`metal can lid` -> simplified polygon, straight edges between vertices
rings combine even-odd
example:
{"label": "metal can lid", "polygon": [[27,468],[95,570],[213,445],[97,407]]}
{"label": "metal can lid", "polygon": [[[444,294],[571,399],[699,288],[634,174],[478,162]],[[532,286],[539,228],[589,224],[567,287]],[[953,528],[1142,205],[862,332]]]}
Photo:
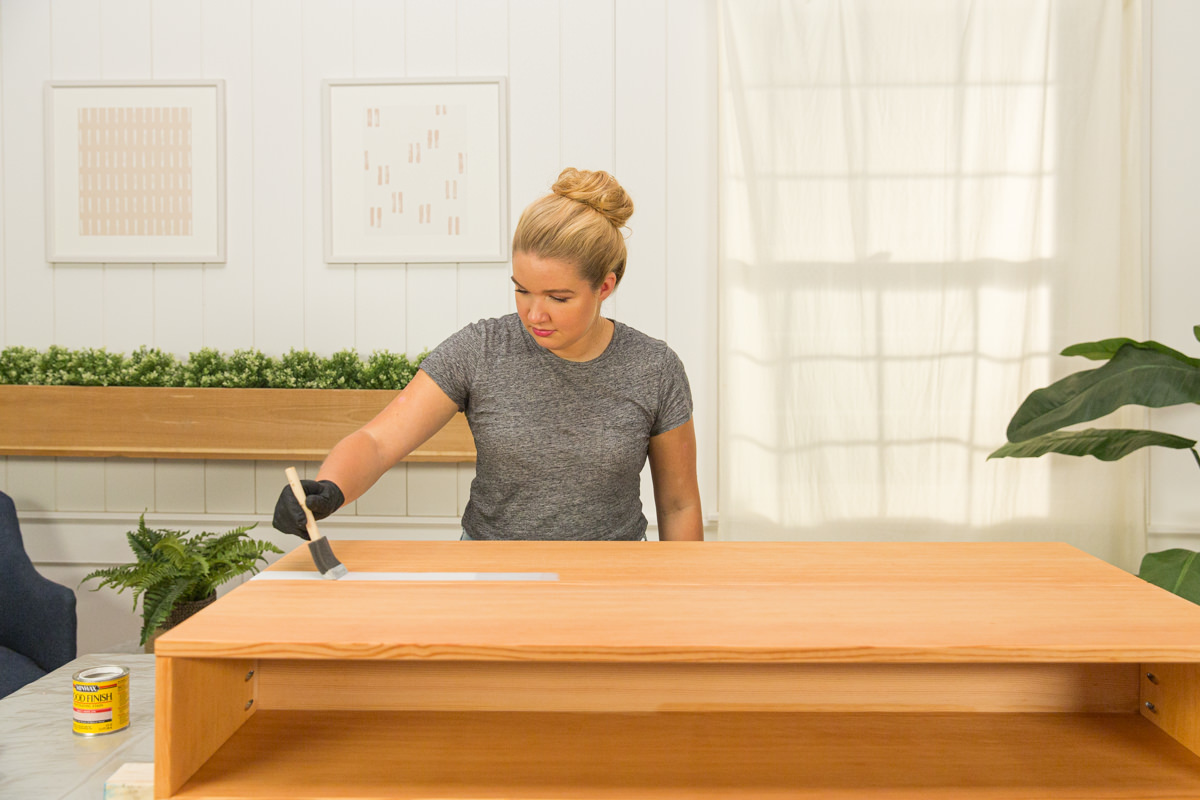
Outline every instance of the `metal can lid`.
{"label": "metal can lid", "polygon": [[118,665],[103,665],[82,670],[74,674],[73,679],[81,682],[94,683],[123,677],[129,673],[129,668]]}

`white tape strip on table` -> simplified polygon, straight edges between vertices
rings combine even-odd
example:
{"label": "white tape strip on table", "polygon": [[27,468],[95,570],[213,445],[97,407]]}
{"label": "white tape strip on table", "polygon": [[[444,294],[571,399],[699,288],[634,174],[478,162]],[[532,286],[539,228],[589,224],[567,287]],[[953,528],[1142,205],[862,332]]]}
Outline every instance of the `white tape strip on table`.
{"label": "white tape strip on table", "polygon": [[[343,581],[421,581],[425,582],[464,581],[559,581],[558,573],[452,572],[351,572],[338,580]],[[320,572],[312,571],[279,571],[260,572],[250,580],[324,580]]]}

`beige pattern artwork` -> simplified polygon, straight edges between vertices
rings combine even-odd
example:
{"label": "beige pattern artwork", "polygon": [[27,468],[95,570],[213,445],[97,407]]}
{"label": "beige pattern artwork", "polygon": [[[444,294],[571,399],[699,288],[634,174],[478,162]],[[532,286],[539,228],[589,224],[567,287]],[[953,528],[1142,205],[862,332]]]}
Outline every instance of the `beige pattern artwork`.
{"label": "beige pattern artwork", "polygon": [[79,220],[81,236],[189,236],[193,234],[192,159],[192,110],[180,107],[111,107],[107,108],[81,108],[78,113],[79,143]]}
{"label": "beige pattern artwork", "polygon": [[468,169],[466,107],[442,104],[366,108],[363,129],[363,181],[365,216],[363,223],[368,233],[392,235],[437,234],[447,236],[462,236],[465,230],[467,201],[466,184]]}

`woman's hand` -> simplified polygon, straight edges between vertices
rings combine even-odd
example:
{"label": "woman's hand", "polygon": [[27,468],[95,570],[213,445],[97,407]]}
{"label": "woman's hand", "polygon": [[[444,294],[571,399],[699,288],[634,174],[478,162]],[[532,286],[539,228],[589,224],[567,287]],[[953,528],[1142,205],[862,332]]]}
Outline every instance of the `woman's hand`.
{"label": "woman's hand", "polygon": [[[315,521],[326,518],[344,504],[344,495],[338,486],[330,480],[302,480],[301,483],[306,495],[305,501]],[[272,526],[281,531],[298,536],[306,540],[311,539],[307,530],[307,519],[290,485],[285,485],[275,506]]]}
{"label": "woman's hand", "polygon": [[659,539],[663,541],[703,541],[703,525],[696,467],[696,444],[693,420],[689,421],[673,429],[650,438],[648,455],[653,483],[658,525]]}

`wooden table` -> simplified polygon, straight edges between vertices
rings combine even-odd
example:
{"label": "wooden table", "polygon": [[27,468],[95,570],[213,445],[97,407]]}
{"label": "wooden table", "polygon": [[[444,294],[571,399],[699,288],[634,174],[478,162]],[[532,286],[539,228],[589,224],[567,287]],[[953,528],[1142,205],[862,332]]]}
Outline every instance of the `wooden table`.
{"label": "wooden table", "polygon": [[[550,572],[558,581],[251,581],[157,641],[156,790],[158,798],[551,798],[574,797],[1200,798],[1200,608],[1061,544],[337,542],[334,550],[352,572]],[[274,570],[313,570],[304,547],[276,563]]]}

